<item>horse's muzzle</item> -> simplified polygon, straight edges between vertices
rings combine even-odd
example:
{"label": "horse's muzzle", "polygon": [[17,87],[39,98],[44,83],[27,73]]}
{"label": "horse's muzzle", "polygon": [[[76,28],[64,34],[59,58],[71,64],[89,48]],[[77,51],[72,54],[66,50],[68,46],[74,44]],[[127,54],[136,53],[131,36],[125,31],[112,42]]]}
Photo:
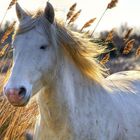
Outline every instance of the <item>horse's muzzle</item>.
{"label": "horse's muzzle", "polygon": [[26,88],[22,87],[18,89],[16,88],[12,89],[8,89],[5,91],[4,91],[6,96],[7,96],[8,101],[14,106],[16,106],[20,107],[25,106],[28,102],[30,98],[30,97],[27,96],[27,92]]}

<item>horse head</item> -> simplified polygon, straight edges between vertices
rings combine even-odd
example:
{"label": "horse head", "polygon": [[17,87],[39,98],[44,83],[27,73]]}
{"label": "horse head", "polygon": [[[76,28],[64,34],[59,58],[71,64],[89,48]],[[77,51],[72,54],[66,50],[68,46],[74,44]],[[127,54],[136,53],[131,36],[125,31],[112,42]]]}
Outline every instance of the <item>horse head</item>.
{"label": "horse head", "polygon": [[[35,95],[41,89],[47,84],[48,85],[52,78],[54,73],[57,59],[56,57],[55,46],[55,39],[52,39],[55,37],[54,32],[55,28],[54,27],[54,20],[55,16],[54,14],[54,10],[51,4],[47,2],[47,5],[44,11],[40,17],[34,18],[28,14],[22,9],[18,3],[16,5],[16,11],[19,22],[19,28],[16,35],[15,39],[13,42],[13,57],[14,61],[13,65],[9,79],[4,88],[4,92],[8,99],[11,104],[15,106],[23,106],[27,104],[31,96]],[[43,22],[46,23],[42,27]],[[47,33],[46,35],[46,31],[47,29]]]}

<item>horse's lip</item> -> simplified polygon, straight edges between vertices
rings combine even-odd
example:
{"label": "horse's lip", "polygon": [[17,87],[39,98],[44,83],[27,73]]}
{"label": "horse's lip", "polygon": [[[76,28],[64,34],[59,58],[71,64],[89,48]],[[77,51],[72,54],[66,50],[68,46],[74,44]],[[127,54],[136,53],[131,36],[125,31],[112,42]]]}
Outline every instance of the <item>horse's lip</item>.
{"label": "horse's lip", "polygon": [[30,99],[30,95],[29,97],[27,97],[20,102],[16,103],[17,102],[11,102],[9,101],[11,105],[13,105],[15,107],[23,107],[27,105]]}

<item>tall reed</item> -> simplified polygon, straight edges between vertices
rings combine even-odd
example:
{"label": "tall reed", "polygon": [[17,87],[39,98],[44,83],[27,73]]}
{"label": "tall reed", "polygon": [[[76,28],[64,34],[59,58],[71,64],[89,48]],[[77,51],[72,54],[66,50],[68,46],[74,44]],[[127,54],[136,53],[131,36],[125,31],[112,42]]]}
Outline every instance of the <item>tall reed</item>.
{"label": "tall reed", "polygon": [[106,8],[102,14],[94,29],[91,34],[91,37],[93,35],[99,24],[104,16],[108,9],[112,9],[112,8],[116,7],[116,5],[118,2],[118,0],[111,0],[110,4],[109,2]]}

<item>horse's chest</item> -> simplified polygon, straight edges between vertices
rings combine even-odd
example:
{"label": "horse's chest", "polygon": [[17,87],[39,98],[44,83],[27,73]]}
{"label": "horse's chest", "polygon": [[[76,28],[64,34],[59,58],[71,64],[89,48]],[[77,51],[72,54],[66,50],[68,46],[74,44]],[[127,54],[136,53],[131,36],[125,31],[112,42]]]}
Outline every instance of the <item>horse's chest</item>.
{"label": "horse's chest", "polygon": [[63,127],[59,129],[56,128],[52,129],[49,128],[49,124],[50,123],[46,124],[43,122],[41,122],[40,117],[38,121],[37,120],[36,126],[34,140],[59,140],[57,139],[64,140],[75,140],[72,138],[72,134],[71,130],[67,124]]}

